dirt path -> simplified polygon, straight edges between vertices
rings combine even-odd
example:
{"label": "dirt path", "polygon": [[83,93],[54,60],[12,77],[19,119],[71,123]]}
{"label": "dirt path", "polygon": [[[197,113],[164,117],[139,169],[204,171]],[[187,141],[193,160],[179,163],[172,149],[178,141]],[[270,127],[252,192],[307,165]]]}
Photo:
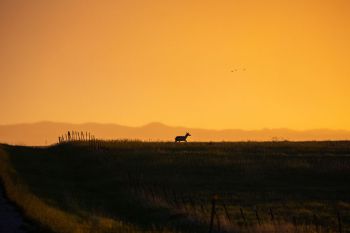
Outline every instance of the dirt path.
{"label": "dirt path", "polygon": [[16,207],[11,204],[5,197],[4,195],[4,191],[2,186],[0,183],[0,232],[3,233],[28,233],[26,224],[23,218],[16,208]]}

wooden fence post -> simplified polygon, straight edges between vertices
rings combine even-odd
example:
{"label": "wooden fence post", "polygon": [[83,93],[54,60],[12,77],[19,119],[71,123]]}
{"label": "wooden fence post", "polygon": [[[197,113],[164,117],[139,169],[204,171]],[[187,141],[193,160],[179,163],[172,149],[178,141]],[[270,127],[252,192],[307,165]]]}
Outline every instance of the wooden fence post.
{"label": "wooden fence post", "polygon": [[173,195],[173,199],[174,203],[177,208],[179,207],[177,196],[176,192],[173,190],[172,191]]}
{"label": "wooden fence post", "polygon": [[246,226],[247,226],[247,222],[242,208],[240,208],[240,212],[243,220]]}
{"label": "wooden fence post", "polygon": [[209,233],[212,233],[214,220],[216,209],[215,207],[217,198],[218,198],[217,195],[213,195],[211,202],[212,203],[211,214],[210,222]]}
{"label": "wooden fence post", "polygon": [[313,220],[315,227],[316,232],[319,232],[318,221],[318,219],[316,215],[314,213],[313,218]]}
{"label": "wooden fence post", "polygon": [[226,207],[225,202],[223,205],[226,216],[229,221],[230,223],[231,221],[231,219],[228,211]]}
{"label": "wooden fence post", "polygon": [[254,210],[255,208],[255,214],[259,225],[261,225],[260,217],[259,216],[257,207],[255,205]]}
{"label": "wooden fence post", "polygon": [[295,216],[293,216],[293,224],[295,228],[295,232],[297,232],[298,228],[297,227],[297,221]]}
{"label": "wooden fence post", "polygon": [[341,216],[338,210],[337,213],[338,225],[338,229],[339,233],[342,233],[342,227]]}
{"label": "wooden fence post", "polygon": [[221,227],[219,215],[217,211],[215,212],[217,223],[217,229],[219,233],[221,231]]}
{"label": "wooden fence post", "polygon": [[269,211],[272,223],[274,220],[274,215],[272,209],[273,208],[269,208]]}

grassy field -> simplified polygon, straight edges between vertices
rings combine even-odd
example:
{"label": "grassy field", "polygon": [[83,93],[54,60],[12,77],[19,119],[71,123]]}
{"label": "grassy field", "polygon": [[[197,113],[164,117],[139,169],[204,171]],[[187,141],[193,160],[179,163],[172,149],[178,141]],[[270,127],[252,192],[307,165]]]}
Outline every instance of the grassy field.
{"label": "grassy field", "polygon": [[54,232],[209,232],[212,212],[212,196],[217,195],[212,232],[350,232],[350,142],[256,142],[218,143],[192,143],[113,141],[100,141],[95,143],[85,142],[72,142],[41,148],[0,145],[0,175],[9,197],[19,205],[27,216]]}

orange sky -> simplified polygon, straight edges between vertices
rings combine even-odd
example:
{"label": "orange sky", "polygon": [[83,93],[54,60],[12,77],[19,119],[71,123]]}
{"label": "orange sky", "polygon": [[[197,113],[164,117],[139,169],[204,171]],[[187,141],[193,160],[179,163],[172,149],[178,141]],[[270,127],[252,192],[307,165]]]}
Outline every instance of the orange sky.
{"label": "orange sky", "polygon": [[0,124],[41,121],[46,120],[77,123],[86,122],[116,123],[133,126],[159,121],[171,125],[219,129],[228,128],[252,129],[285,127],[295,129],[329,128],[334,129],[350,129],[350,1],[346,0],[197,0],[127,0],[123,1],[53,0],[1,0],[0,8]]}

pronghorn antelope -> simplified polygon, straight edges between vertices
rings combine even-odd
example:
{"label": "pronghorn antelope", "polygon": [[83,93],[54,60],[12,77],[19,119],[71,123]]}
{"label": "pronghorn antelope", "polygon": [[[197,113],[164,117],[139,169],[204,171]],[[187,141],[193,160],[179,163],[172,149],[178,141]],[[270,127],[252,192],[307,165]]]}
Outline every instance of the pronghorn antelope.
{"label": "pronghorn antelope", "polygon": [[183,141],[187,142],[187,140],[186,140],[188,136],[192,136],[187,132],[185,136],[176,136],[175,138],[175,142],[179,142]]}

